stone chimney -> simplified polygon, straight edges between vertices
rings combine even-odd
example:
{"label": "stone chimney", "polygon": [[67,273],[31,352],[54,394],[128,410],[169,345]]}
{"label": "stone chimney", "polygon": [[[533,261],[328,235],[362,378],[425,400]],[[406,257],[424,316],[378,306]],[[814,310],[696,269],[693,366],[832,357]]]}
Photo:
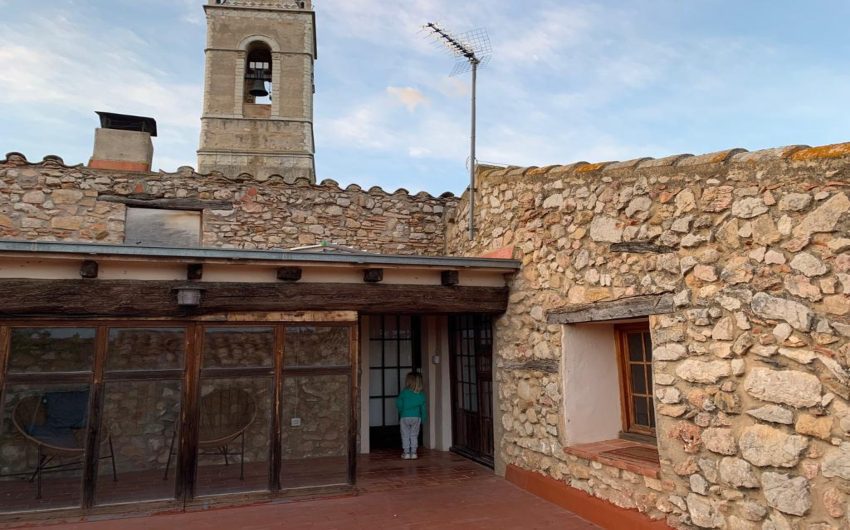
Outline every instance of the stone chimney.
{"label": "stone chimney", "polygon": [[100,118],[101,127],[95,130],[94,151],[89,163],[89,167],[99,169],[106,169],[139,172],[150,172],[153,154],[153,146],[151,138],[157,136],[156,121],[152,118],[101,112],[97,112]]}

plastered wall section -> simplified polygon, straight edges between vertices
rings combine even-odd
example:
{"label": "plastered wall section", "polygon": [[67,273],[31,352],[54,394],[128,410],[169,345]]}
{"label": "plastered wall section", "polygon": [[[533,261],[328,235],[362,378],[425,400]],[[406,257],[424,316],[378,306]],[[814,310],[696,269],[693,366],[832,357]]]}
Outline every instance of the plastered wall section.
{"label": "plastered wall section", "polygon": [[[465,222],[468,203],[462,199],[455,224],[449,226],[448,247],[451,253],[472,256],[511,246],[524,267],[512,280],[508,312],[496,321],[496,377],[501,401],[496,420],[501,426],[497,460],[547,475],[622,507],[636,509],[679,528],[848,528],[847,507],[850,478],[850,207],[850,145],[842,144],[815,148],[791,147],[750,153],[737,150],[701,155],[540,168],[480,169],[477,184],[476,238],[468,241]],[[546,320],[551,310],[664,293],[674,295],[674,311],[649,317],[654,348],[655,407],[661,467],[659,480],[565,454],[564,445],[570,440],[568,410],[585,397],[571,394],[599,391],[597,383],[564,391],[565,356],[562,327]]]}

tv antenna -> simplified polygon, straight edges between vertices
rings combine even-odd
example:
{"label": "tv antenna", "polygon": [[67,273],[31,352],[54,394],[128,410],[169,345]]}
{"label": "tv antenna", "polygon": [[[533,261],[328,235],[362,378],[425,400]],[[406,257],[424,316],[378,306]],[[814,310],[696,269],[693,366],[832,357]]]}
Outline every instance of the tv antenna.
{"label": "tv antenna", "polygon": [[453,35],[436,23],[430,22],[423,27],[435,41],[446,48],[458,61],[450,75],[456,76],[471,70],[471,134],[469,163],[470,179],[468,234],[470,240],[474,239],[475,231],[474,217],[475,205],[476,134],[477,88],[477,73],[479,68],[487,64],[492,54],[492,49],[488,33],[483,29],[477,29],[463,34]]}

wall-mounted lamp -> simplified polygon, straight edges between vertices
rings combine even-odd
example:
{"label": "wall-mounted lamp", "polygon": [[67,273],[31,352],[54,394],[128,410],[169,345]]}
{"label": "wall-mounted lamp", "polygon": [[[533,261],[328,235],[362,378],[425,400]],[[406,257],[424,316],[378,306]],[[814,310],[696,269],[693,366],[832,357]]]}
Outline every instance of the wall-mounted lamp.
{"label": "wall-mounted lamp", "polygon": [[185,287],[174,288],[177,294],[177,302],[179,306],[186,307],[196,307],[200,305],[202,296],[203,289],[195,286],[189,286]]}
{"label": "wall-mounted lamp", "polygon": [[436,365],[440,364],[441,360],[441,358],[439,354],[436,354],[432,356],[432,363]]}

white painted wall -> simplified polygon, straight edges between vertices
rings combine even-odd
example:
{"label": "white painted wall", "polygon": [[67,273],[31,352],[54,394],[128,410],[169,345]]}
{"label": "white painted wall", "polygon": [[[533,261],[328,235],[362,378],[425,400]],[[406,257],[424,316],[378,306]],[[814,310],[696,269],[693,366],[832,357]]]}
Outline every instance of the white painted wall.
{"label": "white painted wall", "polygon": [[565,427],[563,443],[570,445],[613,439],[617,438],[622,427],[619,373],[616,350],[616,339],[613,323],[597,324],[564,325],[562,337],[562,371]]}

